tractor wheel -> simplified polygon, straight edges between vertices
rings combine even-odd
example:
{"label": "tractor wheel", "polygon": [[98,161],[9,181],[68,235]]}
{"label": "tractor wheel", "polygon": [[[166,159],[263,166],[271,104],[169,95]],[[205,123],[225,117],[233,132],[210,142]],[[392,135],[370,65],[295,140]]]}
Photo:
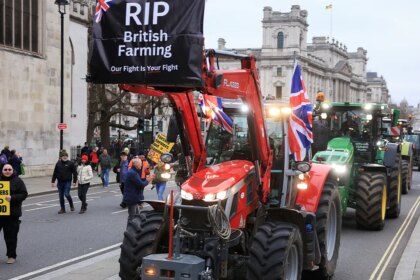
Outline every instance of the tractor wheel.
{"label": "tractor wheel", "polygon": [[336,184],[332,181],[326,181],[322,193],[316,214],[316,228],[321,254],[321,263],[317,264],[320,269],[310,272],[305,271],[305,278],[310,279],[328,279],[332,278],[336,268],[340,245],[341,227],[342,221],[340,195]]}
{"label": "tractor wheel", "polygon": [[404,160],[402,162],[401,171],[402,187],[401,192],[402,190],[402,194],[407,194],[410,188],[411,188],[410,184],[409,171],[409,166],[408,161]]}
{"label": "tractor wheel", "polygon": [[141,271],[140,270],[143,257],[155,253],[160,252],[162,248],[160,246],[165,229],[163,215],[162,213],[151,211],[144,211],[137,215],[136,215],[132,221],[128,224],[121,247],[121,254],[119,259],[120,267],[119,277],[120,276],[122,280],[136,280],[141,279],[140,275]]}
{"label": "tractor wheel", "polygon": [[356,195],[356,222],[359,227],[371,230],[379,230],[383,229],[385,222],[387,199],[387,190],[385,174],[378,172],[365,172],[360,174],[357,186]]}
{"label": "tractor wheel", "polygon": [[386,217],[389,218],[396,218],[399,216],[401,207],[401,196],[402,176],[400,168],[399,162],[398,160],[392,169],[390,180],[389,193],[389,206],[386,213]]}
{"label": "tractor wheel", "polygon": [[303,248],[302,239],[298,228],[294,225],[287,223],[279,223],[267,222],[260,227],[254,237],[251,245],[249,262],[247,266],[247,279],[250,280],[297,280],[301,279],[303,256]]}

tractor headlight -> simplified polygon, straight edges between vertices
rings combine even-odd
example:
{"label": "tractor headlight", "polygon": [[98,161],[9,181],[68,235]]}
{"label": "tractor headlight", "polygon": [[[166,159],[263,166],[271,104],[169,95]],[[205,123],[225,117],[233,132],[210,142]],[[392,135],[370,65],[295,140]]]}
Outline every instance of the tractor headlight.
{"label": "tractor headlight", "polygon": [[203,199],[204,201],[209,202],[214,201],[216,198],[216,194],[206,194]]}
{"label": "tractor headlight", "polygon": [[289,115],[291,112],[292,111],[291,108],[288,107],[285,107],[281,108],[281,110],[282,114],[287,115]]}
{"label": "tractor headlight", "polygon": [[321,118],[323,119],[327,119],[327,113],[321,113]]}
{"label": "tractor headlight", "polygon": [[269,117],[279,117],[281,113],[281,112],[280,108],[275,107],[271,107],[270,109],[269,107],[268,113]]}
{"label": "tractor headlight", "polygon": [[216,198],[222,200],[226,198],[227,196],[227,191],[222,191],[216,194]]}
{"label": "tractor headlight", "polygon": [[190,193],[183,190],[181,190],[181,198],[188,200],[193,200],[193,195]]}
{"label": "tractor headlight", "polygon": [[339,165],[333,164],[332,167],[334,171],[338,174],[342,174],[346,173],[347,169],[347,166],[345,165]]}

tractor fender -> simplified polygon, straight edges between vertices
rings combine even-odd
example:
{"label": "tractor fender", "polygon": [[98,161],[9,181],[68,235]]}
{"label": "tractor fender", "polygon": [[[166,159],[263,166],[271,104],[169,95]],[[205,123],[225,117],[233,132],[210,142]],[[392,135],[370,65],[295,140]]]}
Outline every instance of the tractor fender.
{"label": "tractor fender", "polygon": [[[388,170],[386,166],[378,164],[365,164],[360,166],[360,167],[363,171],[380,172],[384,172],[382,173],[387,174],[387,170]],[[395,158],[394,160],[394,165],[395,163]]]}
{"label": "tractor fender", "polygon": [[386,148],[386,150],[384,156],[384,165],[387,167],[393,167],[400,151],[400,145],[396,143],[387,143]]}
{"label": "tractor fender", "polygon": [[309,212],[316,213],[318,206],[319,201],[322,194],[322,191],[326,180],[331,173],[332,169],[330,165],[321,164],[317,164],[313,163],[309,172],[309,184],[307,190],[299,190],[297,197],[296,203],[303,207],[304,207],[305,211]]}

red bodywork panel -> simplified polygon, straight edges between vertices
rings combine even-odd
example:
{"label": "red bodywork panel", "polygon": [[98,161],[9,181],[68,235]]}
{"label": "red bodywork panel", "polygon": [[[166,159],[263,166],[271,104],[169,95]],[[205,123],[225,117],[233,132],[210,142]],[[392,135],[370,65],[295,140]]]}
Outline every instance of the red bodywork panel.
{"label": "red bodywork panel", "polygon": [[243,160],[235,160],[227,162],[221,163],[204,169],[194,174],[182,185],[182,189],[192,194],[195,199],[202,199],[205,194],[216,193],[227,190],[246,177],[254,168],[254,166],[251,162]]}
{"label": "red bodywork panel", "polygon": [[230,224],[233,229],[244,228],[246,223],[246,219],[251,212],[258,206],[258,198],[257,191],[258,187],[255,174],[255,167],[251,162],[243,160],[234,160],[212,166],[195,173],[183,184],[181,188],[192,195],[195,200],[202,200],[206,194],[216,194],[223,191],[227,191],[227,201],[233,200],[236,193],[239,193],[236,197],[237,201],[237,207],[234,215],[230,217]]}
{"label": "red bodywork panel", "polygon": [[310,178],[309,182],[308,189],[304,190],[299,190],[296,201],[296,205],[297,204],[304,207],[307,212],[315,213],[317,210],[319,202],[325,182],[332,168],[328,165],[318,164],[313,163],[310,170],[309,174]]}

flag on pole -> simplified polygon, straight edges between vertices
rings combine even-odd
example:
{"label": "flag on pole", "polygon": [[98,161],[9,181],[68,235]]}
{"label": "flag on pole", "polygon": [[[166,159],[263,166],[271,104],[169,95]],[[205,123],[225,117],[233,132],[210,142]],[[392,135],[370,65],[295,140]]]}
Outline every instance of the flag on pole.
{"label": "flag on pole", "polygon": [[309,100],[304,82],[302,78],[300,66],[296,63],[295,64],[291,87],[290,101],[291,113],[289,120],[288,136],[289,138],[290,153],[296,161],[300,161],[304,160],[313,141],[312,124],[312,106]]}
{"label": "flag on pole", "polygon": [[201,108],[206,117],[212,119],[221,125],[223,129],[225,129],[228,133],[233,134],[233,122],[231,118],[225,113],[223,111],[222,101],[220,97],[204,95],[202,93],[199,97],[200,105]]}
{"label": "flag on pole", "polygon": [[328,10],[332,10],[333,7],[332,4],[330,4],[324,7],[326,8],[324,9]]}

